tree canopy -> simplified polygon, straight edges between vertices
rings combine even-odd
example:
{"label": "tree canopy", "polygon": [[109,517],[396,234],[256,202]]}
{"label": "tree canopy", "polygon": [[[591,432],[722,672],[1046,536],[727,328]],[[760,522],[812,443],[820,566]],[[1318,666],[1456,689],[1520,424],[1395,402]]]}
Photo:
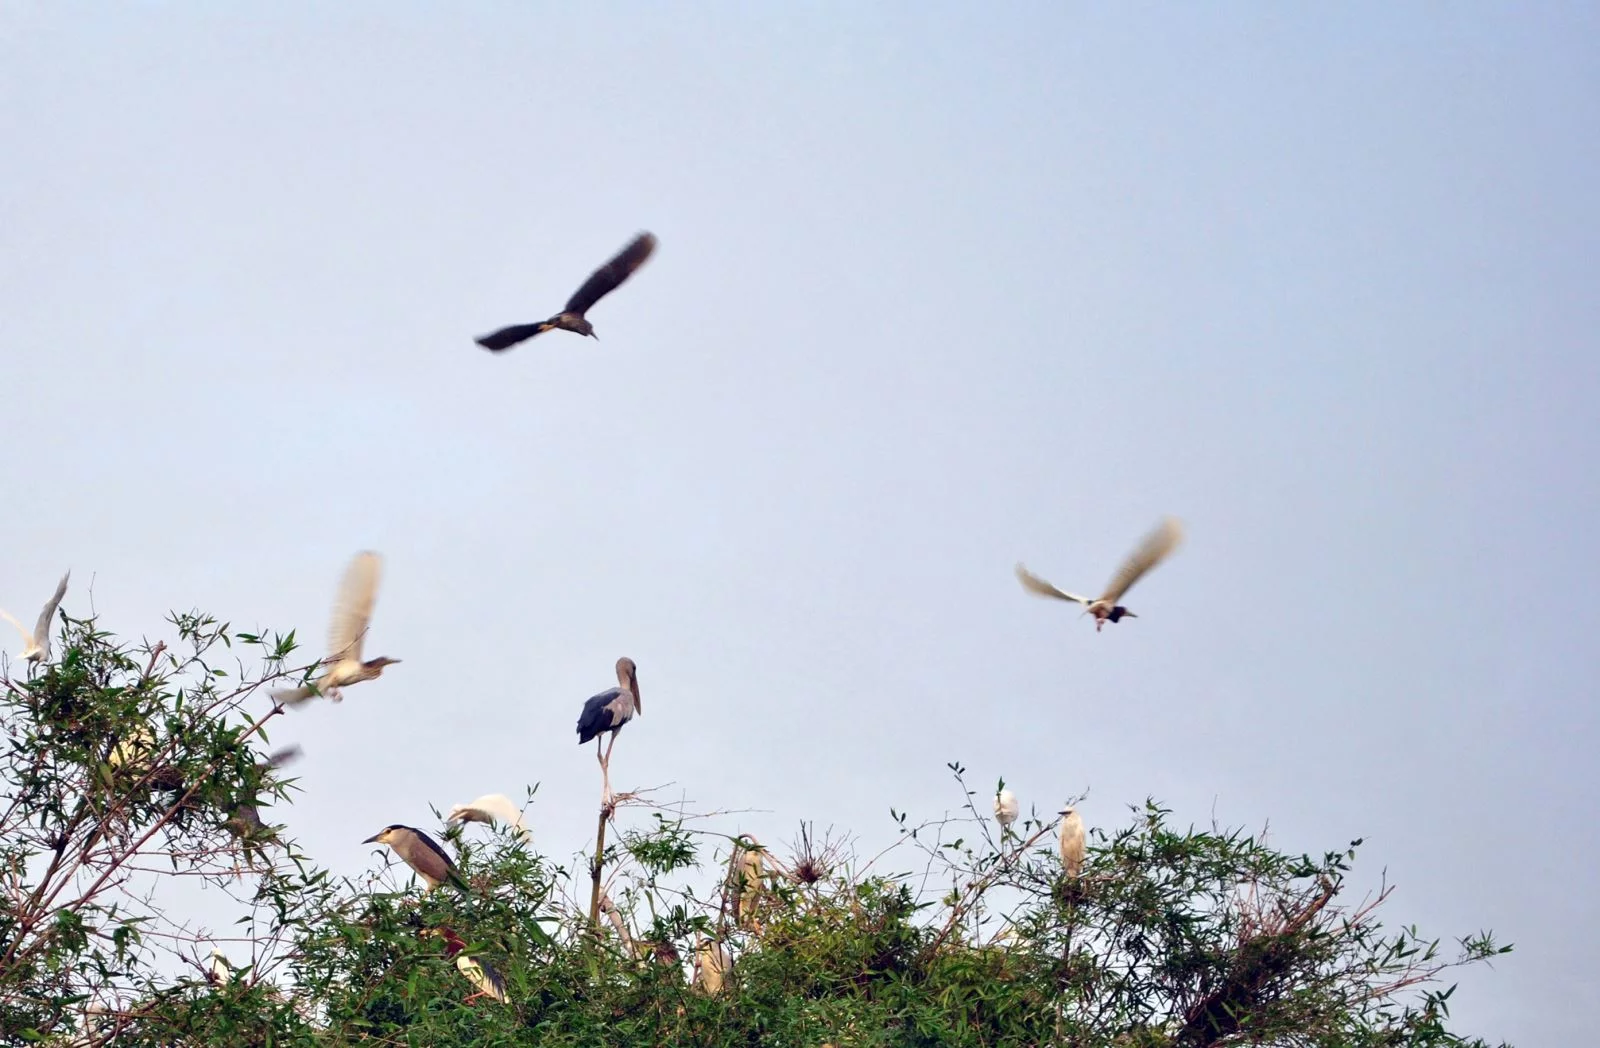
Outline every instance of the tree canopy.
{"label": "tree canopy", "polygon": [[[1091,826],[1083,869],[1073,877],[1057,853],[1054,815],[1027,814],[1004,832],[987,815],[989,799],[952,763],[957,805],[926,821],[891,811],[896,843],[878,855],[862,856],[850,836],[800,827],[792,843],[763,842],[718,831],[718,819],[624,795],[600,812],[597,858],[554,858],[508,827],[430,826],[467,881],[427,891],[400,862],[351,878],[320,868],[273,819],[294,802],[288,752],[272,749],[270,684],[308,678],[314,667],[291,667],[295,635],[249,633],[193,613],[172,616],[173,642],[127,643],[68,617],[55,661],[0,681],[0,713],[9,741],[0,765],[0,1043],[117,1045],[594,1044],[951,1046],[1482,1045],[1449,1029],[1450,970],[1509,951],[1484,932],[1446,946],[1411,927],[1384,924],[1389,886],[1352,900],[1346,885],[1359,840],[1317,856],[1280,854],[1262,836],[1235,829],[1181,827],[1153,800],[1115,827]],[[198,880],[229,892],[239,923],[216,931],[185,917],[186,885]],[[471,968],[499,977],[504,993],[472,998]]]}

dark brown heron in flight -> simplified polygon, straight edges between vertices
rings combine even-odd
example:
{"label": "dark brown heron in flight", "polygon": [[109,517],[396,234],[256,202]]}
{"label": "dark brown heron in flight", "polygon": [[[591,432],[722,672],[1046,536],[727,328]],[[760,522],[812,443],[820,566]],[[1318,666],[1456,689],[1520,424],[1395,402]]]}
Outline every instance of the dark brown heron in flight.
{"label": "dark brown heron in flight", "polygon": [[476,339],[478,344],[492,351],[499,352],[553,328],[557,328],[596,338],[592,325],[585,315],[599,300],[619,286],[650,257],[656,247],[656,238],[650,232],[643,232],[606,264],[595,271],[571,297],[561,312],[547,320],[537,323],[513,325]]}
{"label": "dark brown heron in flight", "polygon": [[[604,788],[604,803],[610,804],[613,795],[609,783],[609,759],[616,736],[625,724],[637,714],[642,712],[635,664],[631,658],[621,656],[615,665],[619,685],[592,697],[586,701],[577,724],[580,746],[593,739],[597,742],[597,758],[602,768]],[[609,730],[610,736],[603,755],[600,751],[599,736]]]}
{"label": "dark brown heron in flight", "polygon": [[1020,563],[1016,567],[1017,576],[1025,588],[1036,595],[1084,604],[1087,613],[1095,616],[1097,633],[1106,621],[1117,622],[1123,617],[1138,617],[1117,602],[1143,575],[1169,555],[1182,539],[1182,528],[1178,520],[1168,517],[1147,536],[1116,572],[1102,596],[1091,598],[1060,590],[1045,580],[1033,575]]}

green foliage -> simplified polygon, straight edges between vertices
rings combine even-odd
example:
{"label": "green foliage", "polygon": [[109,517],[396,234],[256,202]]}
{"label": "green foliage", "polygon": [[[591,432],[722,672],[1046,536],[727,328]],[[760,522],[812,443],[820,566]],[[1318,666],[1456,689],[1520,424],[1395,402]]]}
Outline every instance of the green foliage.
{"label": "green foliage", "polygon": [[[1449,1031],[1447,970],[1507,952],[1485,933],[1464,938],[1453,956],[1412,928],[1389,930],[1377,919],[1389,887],[1353,905],[1342,900],[1357,844],[1317,857],[1283,855],[1242,831],[1181,829],[1152,801],[1118,829],[1093,829],[1082,877],[1067,877],[1054,850],[1054,824],[1024,818],[1001,838],[958,764],[950,767],[964,793],[961,809],[921,824],[892,811],[898,844],[866,863],[845,842],[802,835],[787,856],[765,847],[759,885],[724,869],[737,844],[685,812],[648,811],[644,798],[623,799],[604,865],[603,920],[588,923],[588,859],[562,866],[504,829],[473,845],[458,826],[441,830],[471,889],[422,892],[400,866],[347,881],[318,868],[260,816],[291,799],[292,784],[269,757],[270,682],[295,679],[293,634],[242,633],[193,613],[172,618],[182,656],[157,645],[122,646],[88,622],[67,620],[59,661],[28,679],[0,681],[0,717],[6,729],[0,819],[0,1043],[159,1045],[593,1045],[597,1044],[946,1046],[1477,1045]],[[182,916],[183,885],[198,880],[231,893],[240,924],[223,936],[195,927]],[[469,995],[457,956],[489,964],[504,977],[508,1002]],[[214,942],[237,966],[209,977]]]}

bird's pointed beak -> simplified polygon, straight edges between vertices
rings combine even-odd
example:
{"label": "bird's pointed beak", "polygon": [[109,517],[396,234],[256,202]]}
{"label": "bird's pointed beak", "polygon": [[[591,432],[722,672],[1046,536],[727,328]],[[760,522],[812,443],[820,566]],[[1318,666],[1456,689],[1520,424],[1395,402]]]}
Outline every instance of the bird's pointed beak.
{"label": "bird's pointed beak", "polygon": [[592,329],[589,333],[589,337],[590,337],[598,341],[598,336]]}
{"label": "bird's pointed beak", "polygon": [[1129,618],[1134,618],[1138,617],[1137,614],[1130,611],[1124,610],[1122,617]]}
{"label": "bird's pointed beak", "polygon": [[380,842],[380,838],[384,835],[381,830],[379,833],[366,839],[361,843],[375,843]]}

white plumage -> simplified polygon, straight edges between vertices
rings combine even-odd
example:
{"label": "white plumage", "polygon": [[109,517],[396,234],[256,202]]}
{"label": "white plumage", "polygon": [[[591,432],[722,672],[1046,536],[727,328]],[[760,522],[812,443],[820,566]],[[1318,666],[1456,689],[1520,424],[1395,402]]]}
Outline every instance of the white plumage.
{"label": "white plumage", "polygon": [[363,662],[362,654],[381,576],[381,556],[368,551],[356,554],[345,572],[335,601],[329,635],[329,654],[321,661],[326,670],[316,682],[315,690],[310,686],[272,691],[271,696],[280,705],[297,706],[319,693],[335,702],[342,701],[342,687],[379,677],[385,667],[401,661],[383,656]]}
{"label": "white plumage", "polygon": [[994,804],[994,813],[996,818],[1003,830],[1008,830],[1019,814],[1019,805],[1017,799],[1011,790],[1007,788],[1001,788],[997,793]]}
{"label": "white plumage", "polygon": [[1080,875],[1085,853],[1085,833],[1082,821],[1075,808],[1067,807],[1060,813],[1062,817],[1059,842],[1060,853],[1064,869],[1069,876],[1074,878]]}
{"label": "white plumage", "polygon": [[70,575],[70,569],[60,580],[52,598],[44,607],[31,634],[12,615],[0,609],[0,615],[13,625],[23,638],[24,649],[18,656],[31,664],[48,661],[50,653],[51,630],[54,618],[67,588]]}
{"label": "white plumage", "polygon": [[500,794],[488,794],[466,804],[453,805],[447,820],[459,823],[476,822],[494,825],[499,824],[515,829],[527,842],[532,843],[532,833],[523,823],[520,810],[507,796]]}
{"label": "white plumage", "polygon": [[709,995],[715,995],[723,989],[732,961],[728,951],[722,943],[712,940],[703,940],[697,948],[695,957],[693,987],[700,992]]}
{"label": "white plumage", "polygon": [[1168,556],[1182,540],[1183,530],[1179,521],[1168,516],[1148,535],[1118,569],[1100,597],[1091,598],[1062,590],[1045,580],[1029,572],[1023,564],[1017,563],[1015,570],[1020,583],[1032,594],[1081,604],[1095,617],[1097,633],[1106,621],[1118,622],[1122,617],[1139,617],[1118,603],[1123,595],[1146,573]]}

